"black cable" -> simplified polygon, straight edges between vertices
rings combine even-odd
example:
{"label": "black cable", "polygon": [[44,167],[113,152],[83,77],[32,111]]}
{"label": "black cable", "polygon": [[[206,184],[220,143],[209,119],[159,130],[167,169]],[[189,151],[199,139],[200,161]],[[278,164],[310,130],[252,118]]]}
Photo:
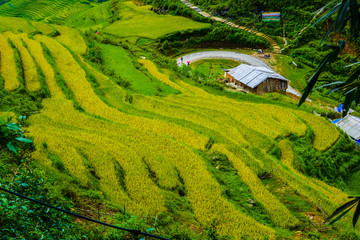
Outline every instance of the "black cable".
{"label": "black cable", "polygon": [[167,240],[171,240],[166,238],[165,238],[147,233],[145,232],[141,232],[140,230],[130,229],[120,227],[106,223],[97,220],[84,216],[74,213],[70,211],[59,208],[46,203],[44,203],[38,200],[30,198],[21,194],[5,189],[1,187],[0,186],[0,190],[4,191],[10,194],[15,195],[19,197],[36,203],[62,212],[80,218],[100,224],[109,227],[129,232],[136,236],[141,235],[143,235],[151,237],[158,239]]}

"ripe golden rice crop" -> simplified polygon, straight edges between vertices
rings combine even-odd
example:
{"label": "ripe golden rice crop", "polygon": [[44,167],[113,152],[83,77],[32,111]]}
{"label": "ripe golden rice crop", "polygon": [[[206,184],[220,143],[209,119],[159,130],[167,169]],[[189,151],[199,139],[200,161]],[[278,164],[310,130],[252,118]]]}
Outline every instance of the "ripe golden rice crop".
{"label": "ripe golden rice crop", "polygon": [[293,153],[292,147],[290,141],[286,140],[281,140],[278,144],[279,147],[281,151],[281,160],[285,165],[289,166],[293,166],[294,156],[294,151]]}
{"label": "ripe golden rice crop", "polygon": [[308,113],[300,111],[296,111],[295,113],[305,121],[312,129],[315,137],[314,138],[313,144],[314,148],[319,149],[317,150],[323,151],[329,148],[339,139],[340,135],[339,131],[337,129],[334,125],[322,118],[318,116]]}
{"label": "ripe golden rice crop", "polygon": [[60,72],[66,81],[67,85],[74,93],[75,98],[82,107],[89,113],[104,117],[112,121],[127,124],[133,127],[155,132],[162,135],[166,135],[169,137],[173,137],[197,149],[203,149],[207,141],[207,137],[201,135],[191,130],[167,122],[128,115],[106,105],[95,93],[92,88],[90,83],[87,81],[85,72],[77,63],[69,52],[62,46],[54,40],[44,36],[37,35],[36,38],[43,42],[49,49],[52,54]]}
{"label": "ripe golden rice crop", "polygon": [[242,180],[248,185],[256,200],[260,202],[264,207],[267,211],[267,213],[270,217],[278,226],[287,227],[292,227],[300,224],[299,220],[291,214],[289,210],[274,196],[268,191],[258,177],[241,159],[237,158],[234,154],[227,150],[225,146],[216,144],[211,149],[217,150],[225,154],[233,165],[237,171]]}
{"label": "ripe golden rice crop", "polygon": [[188,93],[201,96],[206,96],[210,97],[213,96],[202,89],[191,85],[179,79],[176,79],[177,82],[182,88],[187,90],[187,94]]}
{"label": "ripe golden rice crop", "polygon": [[47,86],[50,92],[52,97],[60,97],[64,98],[64,94],[61,89],[56,82],[54,75],[54,72],[51,65],[47,62],[46,58],[44,57],[43,50],[40,43],[34,40],[30,39],[26,36],[22,36],[22,38],[26,44],[30,53],[31,53],[35,60],[37,64],[38,64],[44,75]]}
{"label": "ripe golden rice crop", "polygon": [[[89,180],[87,177],[87,170],[80,155],[77,153],[75,148],[67,147],[72,145],[72,143],[67,137],[57,132],[52,131],[51,134],[44,130],[36,129],[36,142],[38,143],[43,142],[47,142],[48,148],[52,150],[56,155],[60,157],[66,168],[72,176],[76,178],[80,185],[85,186],[89,185]],[[41,128],[39,124],[36,128]]]}
{"label": "ripe golden rice crop", "polygon": [[311,180],[311,178],[304,176],[300,173],[291,167],[286,167],[282,165],[276,160],[274,158],[264,154],[263,157],[265,161],[268,161],[272,169],[276,169],[276,171],[273,171],[273,175],[280,178],[289,186],[297,191],[300,195],[305,197],[309,199],[313,202],[318,202],[320,201],[324,211],[329,211],[329,212],[333,211],[336,207],[335,201],[336,202],[342,198],[343,203],[346,199],[344,195],[335,198],[329,197],[328,192],[320,190],[317,184],[314,184]]}
{"label": "ripe golden rice crop", "polygon": [[69,27],[57,25],[51,25],[54,27],[60,32],[60,35],[56,37],[56,40],[62,43],[66,46],[68,47],[74,52],[78,54],[83,55],[86,53],[87,48],[86,44],[84,40],[81,36],[78,30]]}
{"label": "ripe golden rice crop", "polygon": [[[180,150],[176,143],[172,144],[168,144],[164,152],[168,159],[172,161],[183,180],[187,192],[187,196],[193,208],[197,220],[204,224],[216,220],[218,225],[217,230],[220,235],[228,234],[238,239],[240,238],[245,231],[252,239],[262,239],[266,234],[271,238],[274,234],[273,230],[265,226],[258,223],[250,217],[236,210],[234,206],[227,201],[222,195],[220,187],[211,175],[201,157],[195,154],[189,148],[185,147]],[[158,144],[154,147],[161,149],[162,144]]]}
{"label": "ripe golden rice crop", "polygon": [[[161,73],[151,61],[139,60],[153,76],[173,87],[187,93],[163,97],[153,97],[134,95],[132,104],[121,103],[137,110],[138,116],[127,114],[127,109],[110,107],[98,96],[89,82],[83,67],[95,77],[99,83],[98,91],[112,87],[108,78],[95,70],[79,56],[76,60],[68,50],[55,40],[42,35],[35,35],[36,41],[21,36],[44,74],[53,98],[44,100],[41,114],[31,115],[28,130],[38,144],[42,142],[48,142],[48,150],[56,154],[63,162],[70,175],[75,177],[80,184],[86,187],[92,184],[109,200],[133,214],[155,214],[168,211],[167,193],[179,188],[184,189],[186,195],[183,199],[191,205],[191,210],[196,221],[203,226],[214,223],[216,233],[220,235],[230,235],[239,240],[246,234],[251,239],[275,238],[276,230],[262,224],[237,208],[225,197],[222,187],[209,170],[198,149],[204,150],[210,136],[207,131],[194,130],[186,124],[180,126],[167,121],[141,117],[142,112],[150,112],[165,119],[176,119],[176,124],[189,122],[189,126],[200,126],[223,137],[225,144],[214,143],[211,148],[226,154],[241,179],[247,184],[256,201],[262,205],[274,224],[279,227],[289,228],[299,225],[299,220],[271,193],[257,176],[257,172],[275,168],[274,176],[283,180],[290,188],[297,189],[300,195],[315,203],[321,201],[326,211],[331,211],[335,204],[329,197],[338,191],[321,182],[313,181],[291,167],[294,156],[290,142],[284,139],[278,143],[282,153],[282,164],[267,152],[273,145],[276,137],[293,133],[302,136],[306,131],[306,126],[293,111],[269,105],[240,102],[226,98],[202,93],[202,91],[179,80],[175,83],[165,74]],[[74,93],[74,98],[86,112],[76,111],[72,101],[65,98],[55,81],[51,65],[45,60],[39,41],[46,45],[55,61],[56,66],[66,82],[66,86]],[[39,148],[34,155],[50,166],[50,160],[39,155],[46,154],[45,149]],[[253,152],[254,147],[267,157],[259,157]],[[343,201],[344,194],[338,195],[336,201]]]}
{"label": "ripe golden rice crop", "polygon": [[288,140],[281,140],[278,145],[281,151],[281,161],[295,174],[302,179],[302,182],[308,184],[319,192],[323,193],[323,194],[332,199],[339,202],[346,197],[344,193],[336,188],[332,187],[321,181],[304,175],[298,171],[293,167],[294,155],[294,153],[291,144]]}
{"label": "ripe golden rice crop", "polygon": [[151,61],[146,59],[139,59],[138,62],[144,66],[149,72],[152,75],[157,79],[171,87],[185,93],[187,92],[187,90],[183,88],[176,83],[170,80],[169,76],[158,71],[158,69],[155,64]]}
{"label": "ripe golden rice crop", "polygon": [[[64,162],[65,166],[71,174],[77,177],[79,173],[85,178],[80,181],[85,184],[89,184],[86,171],[82,171],[85,165],[83,160],[75,156],[74,159],[69,158],[67,154],[75,154],[79,155],[76,149],[80,149],[87,156],[88,160],[102,179],[100,185],[102,186],[117,178],[114,171],[115,167],[110,167],[117,162],[124,172],[124,182],[127,194],[120,191],[112,193],[120,187],[116,185],[120,180],[115,181],[109,186],[105,188],[108,198],[121,205],[126,205],[126,208],[138,214],[163,212],[165,207],[165,202],[160,190],[148,176],[148,172],[140,156],[136,155],[133,150],[121,143],[120,139],[126,138],[126,136],[120,136],[122,131],[128,127],[112,124],[108,124],[118,128],[117,131],[112,129],[107,137],[107,131],[102,131],[101,126],[107,123],[106,121],[93,118],[74,110],[70,101],[60,99],[56,100],[44,100],[44,114],[36,115],[31,118],[33,125],[29,127],[29,131],[37,138],[36,142],[50,142],[48,148],[56,153]],[[83,120],[83,122],[76,127],[71,125],[62,118],[53,118],[61,115],[65,116],[73,122]],[[80,126],[87,128],[87,122],[93,122],[92,125],[100,126],[97,130],[87,131]],[[71,145],[72,153],[67,153],[65,147]],[[127,193],[132,200],[131,203],[128,202]],[[137,137],[136,131],[130,131],[135,133],[132,137]],[[85,147],[93,144],[93,148],[87,148]],[[115,188],[111,192],[111,186]]]}
{"label": "ripe golden rice crop", "polygon": [[2,75],[4,79],[4,88],[7,90],[12,91],[17,89],[20,85],[19,79],[18,79],[14,53],[13,49],[11,48],[8,42],[6,37],[4,35],[0,34],[0,68]]}
{"label": "ripe golden rice crop", "polygon": [[[32,25],[28,23],[28,21],[22,18],[14,17],[8,17],[0,16],[0,32],[9,31],[11,31],[15,33],[22,32],[29,34],[30,33],[35,31],[36,30]],[[2,7],[7,4],[2,4],[0,7]],[[0,15],[4,15],[1,13],[0,13]]]}
{"label": "ripe golden rice crop", "polygon": [[210,129],[218,131],[219,134],[229,139],[228,140],[237,144],[248,145],[247,141],[243,138],[237,127],[233,125],[234,120],[222,112],[220,113],[215,113],[210,110],[204,108],[190,107],[185,106],[182,104],[171,103],[165,99],[154,98],[148,97],[141,95],[134,95],[132,104],[142,109],[147,110],[158,113],[164,115],[181,119],[200,125],[204,126]]}
{"label": "ripe golden rice crop", "polygon": [[[43,118],[36,114],[30,118],[31,124],[29,130],[40,142],[47,141],[47,138],[57,140],[53,133],[60,134],[66,138],[71,139],[71,148],[80,148],[85,151],[83,142],[90,142],[112,156],[121,166],[124,171],[126,190],[132,201],[118,199],[118,204],[131,204],[125,208],[136,213],[140,210],[151,212],[162,211],[165,205],[160,191],[149,178],[149,173],[140,155],[146,156],[148,166],[158,174],[161,167],[166,175],[166,169],[173,169],[172,165],[177,169],[178,174],[175,170],[174,175],[179,174],[183,180],[187,195],[196,217],[201,223],[206,224],[214,220],[218,221],[217,232],[222,235],[230,234],[239,238],[245,232],[253,239],[261,239],[266,235],[272,237],[276,234],[272,229],[258,223],[250,217],[236,210],[233,205],[223,198],[218,183],[213,179],[201,157],[197,155],[188,147],[170,138],[157,136],[153,133],[148,133],[121,125],[100,120],[74,110],[69,100],[52,100],[44,100],[44,108],[41,115],[45,114]],[[46,138],[38,136],[39,128],[46,125]],[[100,167],[93,163],[98,157],[107,158],[101,155],[90,160],[97,173]],[[151,154],[156,157],[157,153],[164,157],[150,163]],[[99,165],[103,165],[103,178],[107,178],[105,164],[100,162]],[[150,146],[151,153],[146,153],[146,146]],[[89,148],[87,156],[91,154],[91,149]],[[112,175],[107,181],[113,178],[113,173],[108,172]],[[58,151],[59,157],[63,154]],[[163,161],[170,162],[164,165]],[[155,169],[158,164],[159,170]],[[61,140],[58,144],[62,144]]]}
{"label": "ripe golden rice crop", "polygon": [[[304,134],[306,127],[290,110],[282,109],[281,110],[264,104],[257,104],[246,102],[239,102],[223,97],[212,98],[199,96],[179,95],[181,96],[168,96],[169,101],[172,101],[190,106],[194,106],[211,109],[215,110],[219,112],[224,112],[231,116],[247,127],[272,138],[275,138],[281,135],[286,135],[292,132],[302,135]],[[267,126],[273,126],[270,128]],[[267,109],[271,108],[271,110]]]}
{"label": "ripe golden rice crop", "polygon": [[[222,111],[232,115],[236,119],[243,124],[259,132],[274,138],[281,134],[286,135],[290,133],[294,133],[300,136],[305,135],[307,129],[305,124],[301,122],[295,114],[290,110],[267,104],[259,104],[240,102],[222,97],[216,97],[216,101],[213,96],[200,96],[178,95],[176,96],[168,96],[167,100],[176,103],[188,106],[194,106],[204,108],[210,108],[218,111]],[[271,125],[271,129],[267,128]]]}
{"label": "ripe golden rice crop", "polygon": [[48,35],[54,32],[55,32],[55,30],[51,25],[41,22],[32,21],[31,24],[39,31],[43,34],[46,35]]}
{"label": "ripe golden rice crop", "polygon": [[[8,37],[19,51],[21,60],[22,62],[22,69],[23,67],[25,85],[26,89],[30,91],[39,91],[41,88],[38,76],[36,65],[33,59],[28,51],[24,46],[21,40],[21,38],[20,34],[16,34],[16,35],[10,32],[7,32],[3,34]],[[26,36],[26,34],[21,34],[22,36]]]}

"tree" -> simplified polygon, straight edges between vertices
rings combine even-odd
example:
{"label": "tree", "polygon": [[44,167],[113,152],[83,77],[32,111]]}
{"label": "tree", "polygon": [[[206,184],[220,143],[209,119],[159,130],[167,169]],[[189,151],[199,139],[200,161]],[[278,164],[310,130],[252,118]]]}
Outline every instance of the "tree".
{"label": "tree", "polygon": [[[15,122],[11,122],[12,118],[0,123],[0,187],[14,191],[53,205],[59,205],[69,207],[69,202],[65,199],[56,191],[54,191],[53,180],[46,177],[43,171],[36,167],[34,163],[29,160],[31,152],[35,149],[32,140],[25,138],[21,125]],[[0,238],[13,239],[80,239],[79,232],[72,218],[62,213],[56,212],[44,207],[40,207],[33,203],[5,193],[0,192]],[[25,120],[25,116],[20,116],[19,121]]]}
{"label": "tree", "polygon": [[[350,24],[350,28],[351,32],[350,41],[356,40],[359,34],[360,22],[359,5],[357,0],[344,0],[337,4],[327,13],[312,25],[312,27],[337,12],[337,16],[328,30],[322,41],[323,42],[332,31],[339,33],[343,32],[344,28]],[[317,89],[325,87],[332,88],[328,93],[340,91],[344,96],[344,116],[346,115],[352,103],[360,104],[360,81],[359,77],[360,73],[360,67],[357,67],[349,76],[346,81],[340,81],[332,82],[322,85]],[[340,40],[337,46],[327,45],[323,46],[332,50],[321,62],[316,71],[308,81],[308,83],[299,102],[299,106],[302,104],[313,90],[315,85],[326,65],[335,61],[341,51],[345,47],[346,41]]]}
{"label": "tree", "polygon": [[[326,39],[330,32],[340,33],[344,31],[344,28],[350,25],[350,40],[357,40],[359,34],[360,24],[359,4],[357,0],[344,0],[339,2],[327,13],[311,26],[312,27],[321,21],[336,13],[338,14],[325,35],[322,42]],[[352,71],[346,81],[337,81],[328,83],[321,86],[318,88],[326,87],[330,88],[329,93],[334,92],[341,92],[344,97],[344,110],[343,114],[345,117],[353,101],[357,106],[360,102],[360,67],[358,67]],[[332,49],[332,50],[322,61],[315,72],[309,80],[302,96],[299,102],[299,106],[302,104],[313,90],[316,83],[323,70],[326,65],[335,61],[341,51],[345,47],[346,41],[339,41],[337,46],[326,45],[325,47]],[[356,209],[353,218],[353,227],[355,227],[360,214],[360,197],[350,197],[352,200],[346,203],[335,210],[331,216],[327,218],[327,221],[331,221],[330,224],[334,223],[340,219],[352,209],[356,206]]]}

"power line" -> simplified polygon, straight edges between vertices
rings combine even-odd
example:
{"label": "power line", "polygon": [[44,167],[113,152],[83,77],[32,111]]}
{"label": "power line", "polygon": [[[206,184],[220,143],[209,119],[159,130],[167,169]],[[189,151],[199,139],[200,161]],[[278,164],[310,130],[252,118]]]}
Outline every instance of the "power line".
{"label": "power line", "polygon": [[158,239],[167,240],[171,240],[166,238],[165,238],[151,234],[144,232],[139,231],[141,230],[129,229],[120,227],[103,222],[94,219],[78,214],[74,213],[70,211],[59,208],[32,198],[30,198],[21,194],[8,190],[4,188],[0,187],[0,191],[1,190],[10,194],[15,195],[19,197],[36,203],[53,209],[82,219],[113,228],[129,232],[136,236],[141,235],[147,236]]}

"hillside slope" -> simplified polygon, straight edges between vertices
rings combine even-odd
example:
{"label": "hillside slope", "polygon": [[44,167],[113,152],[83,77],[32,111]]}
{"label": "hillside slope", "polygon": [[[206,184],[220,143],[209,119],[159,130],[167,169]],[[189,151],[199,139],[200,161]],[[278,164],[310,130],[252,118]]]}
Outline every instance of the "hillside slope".
{"label": "hillside slope", "polygon": [[[151,57],[140,57],[127,49],[131,47],[140,51],[136,45],[115,45],[99,44],[100,48],[115,55],[106,54],[109,65],[117,66],[116,57],[125,63],[121,70],[107,76],[88,62],[84,56],[89,46],[77,30],[63,26],[40,23],[43,29],[55,29],[61,34],[55,37],[42,34],[18,33],[15,25],[0,34],[0,90],[10,92],[44,92],[45,96],[40,112],[29,117],[28,134],[34,137],[37,149],[33,156],[42,166],[67,176],[68,181],[63,183],[63,193],[69,197],[77,189],[89,197],[97,198],[123,211],[139,216],[165,214],[174,222],[185,228],[205,229],[211,226],[219,236],[231,236],[236,239],[247,237],[254,239],[282,237],[293,237],[295,231],[304,229],[308,224],[309,215],[315,215],[319,223],[325,218],[317,209],[319,201],[324,212],[329,213],[346,200],[347,194],[320,181],[306,176],[297,169],[298,156],[294,153],[295,146],[294,137],[305,139],[313,137],[310,147],[315,151],[324,153],[343,143],[340,133],[330,122],[306,112],[269,103],[236,100],[212,94],[167,69],[160,68]],[[134,89],[122,88],[114,78],[114,74],[134,85]],[[199,240],[206,237],[204,231],[194,231]],[[336,230],[329,230],[328,235],[336,237]],[[349,224],[344,221],[340,225],[348,230]],[[140,88],[142,83],[156,90]],[[305,206],[293,206],[300,201]]]}

